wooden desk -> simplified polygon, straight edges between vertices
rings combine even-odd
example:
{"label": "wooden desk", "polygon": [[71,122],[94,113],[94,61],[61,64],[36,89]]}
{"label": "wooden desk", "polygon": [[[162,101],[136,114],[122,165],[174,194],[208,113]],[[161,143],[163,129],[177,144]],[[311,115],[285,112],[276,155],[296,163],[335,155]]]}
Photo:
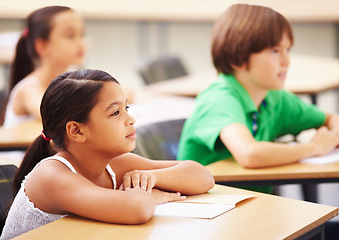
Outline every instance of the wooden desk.
{"label": "wooden desk", "polygon": [[42,131],[42,127],[41,122],[35,121],[31,121],[33,122],[27,122],[14,127],[10,127],[6,128],[4,127],[0,127],[0,150],[22,149],[26,149],[41,132]]}
{"label": "wooden desk", "polygon": [[206,166],[213,175],[216,182],[222,182],[229,185],[244,185],[272,184],[304,183],[316,183],[335,182],[339,182],[339,162],[337,162],[321,165],[298,163],[275,167],[256,169],[247,169],[242,167],[234,159],[228,159],[215,162]]}
{"label": "wooden desk", "polygon": [[301,184],[305,201],[318,202],[318,200],[316,184],[323,183],[339,183],[339,162],[321,165],[306,164],[298,163],[275,167],[259,169],[246,169],[241,166],[232,159],[215,162],[206,166],[212,173],[216,182],[220,184],[231,186],[242,186],[265,185]]}
{"label": "wooden desk", "polygon": [[8,65],[12,63],[14,57],[15,51],[15,49],[13,48],[8,48],[0,47],[0,64],[3,64]]}
{"label": "wooden desk", "polygon": [[330,164],[319,165],[299,163],[292,164],[276,167],[257,169],[245,169],[232,159],[228,160],[224,160],[213,163],[206,166],[212,173],[216,182],[220,184],[231,186],[279,185],[290,184],[302,184],[302,188],[304,200],[312,202],[318,202],[318,193],[316,184],[323,183],[339,183],[339,162],[330,163]]}
{"label": "wooden desk", "polygon": [[[339,87],[339,59],[309,56],[292,54],[291,57],[291,62],[286,81],[285,86],[286,89],[297,94],[304,94],[315,95],[322,92]],[[217,75],[218,74],[214,71],[213,71],[199,75],[191,75],[153,84],[146,86],[146,89],[150,91],[159,93],[194,97],[199,93],[207,88],[212,82],[216,81]]]}
{"label": "wooden desk", "polygon": [[257,197],[246,200],[237,204],[236,208],[217,217],[211,220],[199,219],[160,217],[153,217],[149,222],[139,225],[122,225],[102,223],[77,217],[68,217],[58,220],[15,238],[16,240],[23,239],[27,240],[32,239],[103,239],[107,239],[116,238],[121,240],[130,239],[144,240],[143,239],[153,240],[194,239],[200,240],[212,239],[229,239],[246,240],[250,239],[254,240],[259,239],[295,239],[303,235],[304,239],[310,239],[314,234],[321,235],[322,224],[334,217],[338,214],[338,208],[270,195],[253,192],[224,186],[216,185],[211,192],[215,194],[221,193],[228,194],[255,194]]}

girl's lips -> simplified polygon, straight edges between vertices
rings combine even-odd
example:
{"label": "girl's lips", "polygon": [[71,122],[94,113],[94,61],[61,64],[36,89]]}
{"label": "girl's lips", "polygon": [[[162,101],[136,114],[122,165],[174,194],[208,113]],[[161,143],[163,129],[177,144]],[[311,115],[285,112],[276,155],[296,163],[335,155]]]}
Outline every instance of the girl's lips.
{"label": "girl's lips", "polygon": [[136,136],[136,132],[134,130],[134,132],[126,136],[126,138],[134,138],[135,140]]}

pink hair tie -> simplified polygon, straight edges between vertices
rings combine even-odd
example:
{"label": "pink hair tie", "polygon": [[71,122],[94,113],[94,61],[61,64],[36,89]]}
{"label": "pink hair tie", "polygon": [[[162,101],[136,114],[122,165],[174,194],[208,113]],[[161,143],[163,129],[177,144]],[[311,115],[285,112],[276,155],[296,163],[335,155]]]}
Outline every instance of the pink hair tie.
{"label": "pink hair tie", "polygon": [[49,142],[51,139],[52,138],[47,137],[42,129],[41,136],[42,136],[44,140]]}
{"label": "pink hair tie", "polygon": [[24,28],[22,33],[23,37],[27,37],[29,33],[29,30],[27,26],[26,28]]}

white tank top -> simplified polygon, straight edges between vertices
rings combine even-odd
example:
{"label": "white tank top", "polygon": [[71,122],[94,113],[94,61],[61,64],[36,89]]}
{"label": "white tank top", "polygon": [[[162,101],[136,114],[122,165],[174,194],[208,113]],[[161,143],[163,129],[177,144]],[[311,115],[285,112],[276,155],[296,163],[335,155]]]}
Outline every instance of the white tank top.
{"label": "white tank top", "polygon": [[25,83],[26,82],[33,79],[37,81],[37,78],[33,76],[30,76],[23,79],[15,85],[10,94],[6,109],[6,111],[3,126],[5,127],[9,127],[17,125],[24,122],[30,121],[35,119],[36,118],[32,115],[18,115],[14,112],[13,107],[13,103],[18,91],[20,90]]}
{"label": "white tank top", "polygon": [[[53,159],[61,162],[67,166],[72,172],[77,173],[71,163],[64,158],[59,156],[51,156],[40,161],[34,168],[25,178],[22,182],[21,187],[16,196],[10,209],[0,240],[4,240],[11,239],[17,236],[34,229],[61,218],[68,215],[61,215],[48,213],[41,210],[35,207],[28,197],[25,192],[25,184],[28,178],[35,168],[43,162]],[[116,181],[115,174],[109,165],[107,165],[106,169],[112,178],[113,184],[113,189],[116,189]]]}

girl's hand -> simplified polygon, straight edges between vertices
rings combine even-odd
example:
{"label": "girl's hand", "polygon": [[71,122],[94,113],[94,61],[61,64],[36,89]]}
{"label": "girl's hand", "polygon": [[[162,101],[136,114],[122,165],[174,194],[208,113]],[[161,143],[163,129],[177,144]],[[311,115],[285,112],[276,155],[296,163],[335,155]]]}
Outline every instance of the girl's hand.
{"label": "girl's hand", "polygon": [[165,192],[157,189],[153,189],[151,195],[153,198],[156,204],[157,205],[162,204],[168,202],[176,201],[180,201],[186,199],[186,197],[181,195],[180,193],[175,193]]}
{"label": "girl's hand", "polygon": [[123,178],[123,182],[121,185],[119,189],[122,190],[127,190],[131,188],[138,188],[142,189],[151,193],[153,188],[155,185],[156,179],[154,175],[151,171],[135,170],[134,170],[124,174]]}

